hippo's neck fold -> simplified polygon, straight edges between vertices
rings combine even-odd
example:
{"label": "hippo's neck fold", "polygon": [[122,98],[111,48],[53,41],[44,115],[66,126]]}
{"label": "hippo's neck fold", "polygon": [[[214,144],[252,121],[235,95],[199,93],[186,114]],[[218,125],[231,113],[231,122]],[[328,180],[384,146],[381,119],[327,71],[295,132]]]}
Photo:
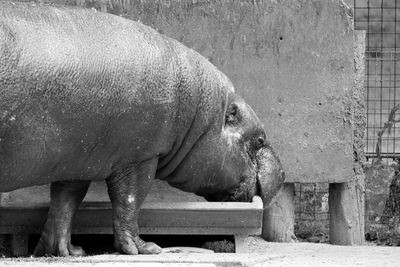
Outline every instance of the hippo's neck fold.
{"label": "hippo's neck fold", "polygon": [[[156,178],[166,180],[173,186],[185,191],[196,192],[202,185],[200,179],[197,179],[200,184],[198,184],[193,180],[196,175],[196,161],[201,161],[203,157],[208,157],[201,150],[201,146],[205,139],[211,139],[210,142],[217,141],[220,137],[226,111],[228,100],[233,91],[233,87],[228,78],[214,67],[211,63],[204,59],[195,52],[191,51],[190,57],[185,59],[187,63],[181,66],[182,71],[183,83],[186,87],[180,88],[179,99],[179,110],[176,121],[176,134],[177,138],[171,152],[160,160]],[[192,105],[188,105],[188,100],[187,96],[192,96],[191,101]],[[182,125],[189,126],[184,131],[180,130]],[[185,166],[185,170],[182,172],[182,166],[188,164],[189,161],[189,167]]]}

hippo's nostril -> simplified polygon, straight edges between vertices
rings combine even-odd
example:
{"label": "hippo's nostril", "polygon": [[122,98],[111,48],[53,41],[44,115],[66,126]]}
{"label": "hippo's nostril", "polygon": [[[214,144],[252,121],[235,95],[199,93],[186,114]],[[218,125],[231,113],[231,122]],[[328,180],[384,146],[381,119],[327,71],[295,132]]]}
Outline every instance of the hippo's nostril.
{"label": "hippo's nostril", "polygon": [[263,137],[259,137],[258,140],[258,141],[260,144],[264,144],[265,140]]}
{"label": "hippo's nostril", "polygon": [[260,149],[265,146],[266,142],[265,138],[262,136],[258,136],[260,137],[254,137],[251,142],[251,147],[253,152],[255,152],[259,150]]}
{"label": "hippo's nostril", "polygon": [[259,149],[264,146],[265,142],[264,136],[263,138],[262,136],[258,138],[257,141],[257,149]]}

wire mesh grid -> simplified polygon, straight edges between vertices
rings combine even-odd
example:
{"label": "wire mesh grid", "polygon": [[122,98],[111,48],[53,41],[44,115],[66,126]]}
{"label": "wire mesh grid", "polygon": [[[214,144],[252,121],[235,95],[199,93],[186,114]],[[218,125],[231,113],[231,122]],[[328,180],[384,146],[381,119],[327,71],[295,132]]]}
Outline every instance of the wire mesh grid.
{"label": "wire mesh grid", "polygon": [[321,243],[324,242],[328,242],[329,238],[328,236],[329,230],[329,216],[328,193],[328,184],[324,183],[295,183],[295,203],[296,207],[295,214],[295,231],[296,237],[302,240]]}
{"label": "wire mesh grid", "polygon": [[[367,113],[366,138],[365,143],[366,155],[369,160],[365,165],[366,181],[366,209],[365,213],[366,231],[367,240],[386,245],[400,245],[400,235],[396,229],[399,225],[400,210],[400,123],[391,124],[391,130],[383,132],[388,124],[389,115],[400,103],[400,0],[354,0],[354,21],[356,30],[366,30],[366,39],[365,68],[366,72],[365,87],[365,94]],[[379,138],[377,133],[381,133],[380,156],[385,160],[376,160],[377,154],[376,148]],[[395,118],[391,119],[392,123],[400,118],[397,111]]]}
{"label": "wire mesh grid", "polygon": [[[354,0],[354,18],[356,30],[366,30],[367,35],[366,46],[366,93],[367,115],[366,148],[366,157],[375,157],[375,149],[378,138],[378,133],[383,127],[391,110],[396,104],[400,103],[400,26],[400,1],[396,0]],[[381,155],[387,158],[395,158],[400,156],[400,131],[399,126],[394,125],[390,135],[386,133],[382,138]]]}

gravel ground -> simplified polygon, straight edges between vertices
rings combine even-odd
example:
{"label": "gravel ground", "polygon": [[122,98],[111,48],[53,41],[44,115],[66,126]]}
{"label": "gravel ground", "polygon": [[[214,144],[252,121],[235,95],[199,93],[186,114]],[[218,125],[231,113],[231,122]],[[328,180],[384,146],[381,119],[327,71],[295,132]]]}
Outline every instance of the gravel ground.
{"label": "gravel ground", "polygon": [[46,266],[67,267],[103,267],[107,266],[120,267],[124,266],[135,267],[164,267],[169,266],[184,267],[188,266],[205,267],[213,266],[232,267],[254,266],[255,267],[263,266],[267,267],[272,266],[280,266],[284,267],[293,266],[339,266],[343,267],[350,266],[400,266],[400,247],[356,246],[337,246],[326,244],[298,243],[272,243],[266,242],[257,237],[251,237],[247,239],[248,253],[240,254],[218,253],[211,254],[197,253],[167,253],[155,256],[149,255],[130,256],[124,255],[106,254],[88,257],[66,258],[6,258],[0,259],[0,267],[42,267]]}

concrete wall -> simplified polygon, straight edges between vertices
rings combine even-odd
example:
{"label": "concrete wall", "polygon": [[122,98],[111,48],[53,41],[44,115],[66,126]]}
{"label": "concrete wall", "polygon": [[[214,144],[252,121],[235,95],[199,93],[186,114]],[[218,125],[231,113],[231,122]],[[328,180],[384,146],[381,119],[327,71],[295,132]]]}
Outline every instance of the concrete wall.
{"label": "concrete wall", "polygon": [[[225,73],[233,82],[237,91],[254,109],[264,124],[269,139],[282,161],[289,182],[342,182],[352,180],[355,176],[353,169],[353,144],[357,144],[357,158],[363,158],[363,134],[354,135],[354,132],[363,133],[365,125],[362,87],[354,85],[354,43],[351,11],[340,0],[266,0],[262,1],[228,0],[221,1],[211,0],[144,0],[140,1],[134,0],[119,1],[52,0],[44,2],[92,7],[142,22],[198,51]],[[3,200],[9,199],[12,195],[3,195]]]}
{"label": "concrete wall", "polygon": [[353,127],[351,119],[351,113],[354,106],[351,98],[354,82],[354,45],[351,12],[341,1],[294,0],[268,1],[149,1],[135,1],[124,15],[130,19],[139,20],[180,41],[199,52],[224,72],[234,83],[237,91],[248,101],[262,120],[270,140],[282,160],[288,181],[317,182],[349,181],[353,176]]}

